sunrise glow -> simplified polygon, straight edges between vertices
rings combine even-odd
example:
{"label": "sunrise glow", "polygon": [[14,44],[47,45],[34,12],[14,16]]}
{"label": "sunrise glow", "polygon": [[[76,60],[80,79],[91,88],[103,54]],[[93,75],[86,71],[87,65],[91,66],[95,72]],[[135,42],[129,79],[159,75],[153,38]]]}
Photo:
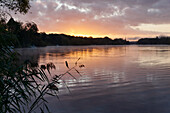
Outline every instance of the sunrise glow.
{"label": "sunrise glow", "polygon": [[108,36],[113,39],[116,38],[121,38],[128,37],[132,38],[137,37],[153,37],[163,35],[170,35],[169,26],[170,22],[169,17],[168,10],[170,10],[168,3],[169,2],[156,0],[157,1],[147,1],[143,0],[134,2],[135,1],[114,1],[110,0],[104,1],[100,0],[92,1],[80,0],[82,1],[66,0],[37,0],[31,2],[31,8],[29,13],[25,15],[14,15],[16,19],[25,21],[30,20],[34,22],[38,25],[40,32],[53,33],[62,33],[70,35],[79,36],[83,36],[90,37],[88,36],[97,37],[101,37]]}

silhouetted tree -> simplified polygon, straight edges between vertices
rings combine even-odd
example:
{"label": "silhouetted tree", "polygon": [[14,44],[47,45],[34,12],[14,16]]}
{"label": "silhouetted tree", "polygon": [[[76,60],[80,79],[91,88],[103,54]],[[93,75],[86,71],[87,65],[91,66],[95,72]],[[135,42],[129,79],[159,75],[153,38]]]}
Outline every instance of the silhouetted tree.
{"label": "silhouetted tree", "polygon": [[29,32],[33,33],[37,33],[38,32],[38,28],[36,24],[33,22],[28,22],[30,23],[26,23],[24,26],[24,29]]}
{"label": "silhouetted tree", "polygon": [[0,0],[0,7],[1,9],[0,14],[0,18],[4,17],[7,13],[8,14],[10,15],[6,10],[8,9],[10,11],[14,11],[15,13],[19,12],[20,13],[26,14],[30,8],[30,2],[29,4],[30,0]]}

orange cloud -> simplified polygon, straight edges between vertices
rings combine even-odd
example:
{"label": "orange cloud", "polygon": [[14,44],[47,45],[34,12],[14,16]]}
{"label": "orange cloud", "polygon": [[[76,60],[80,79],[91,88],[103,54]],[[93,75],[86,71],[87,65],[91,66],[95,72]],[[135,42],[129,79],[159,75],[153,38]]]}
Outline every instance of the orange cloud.
{"label": "orange cloud", "polygon": [[97,37],[102,36],[108,36],[112,38],[121,37],[152,37],[158,35],[169,35],[170,32],[162,32],[163,28],[158,29],[157,31],[152,31],[153,26],[150,31],[143,26],[141,30],[141,25],[145,25],[150,24],[155,25],[159,24],[160,25],[164,24],[166,28],[166,24],[170,24],[170,14],[168,13],[170,10],[169,6],[170,2],[169,0],[124,0],[115,1],[111,0],[92,0],[94,1],[88,0],[39,0],[31,2],[31,6],[30,13],[23,15],[14,15],[18,20],[25,21],[34,21],[38,25],[40,32],[55,33],[62,33],[74,35],[92,36]]}

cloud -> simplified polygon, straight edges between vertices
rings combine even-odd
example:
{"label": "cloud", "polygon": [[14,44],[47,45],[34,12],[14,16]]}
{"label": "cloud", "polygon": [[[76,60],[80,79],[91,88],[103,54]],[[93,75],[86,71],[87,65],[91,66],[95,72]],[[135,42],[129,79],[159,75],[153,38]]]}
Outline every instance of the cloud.
{"label": "cloud", "polygon": [[146,31],[139,29],[134,29],[134,28],[144,24],[155,24],[153,25],[162,24],[170,24],[170,12],[169,14],[170,9],[169,4],[170,6],[170,0],[92,0],[94,1],[88,0],[37,0],[31,2],[31,6],[30,13],[23,15],[15,15],[15,17],[22,21],[33,21],[38,24],[40,31],[51,32],[55,32],[71,34],[97,35],[104,36],[108,35],[112,37],[134,36],[142,36],[149,35],[147,36],[156,35],[160,35],[159,30],[154,32],[153,31]]}

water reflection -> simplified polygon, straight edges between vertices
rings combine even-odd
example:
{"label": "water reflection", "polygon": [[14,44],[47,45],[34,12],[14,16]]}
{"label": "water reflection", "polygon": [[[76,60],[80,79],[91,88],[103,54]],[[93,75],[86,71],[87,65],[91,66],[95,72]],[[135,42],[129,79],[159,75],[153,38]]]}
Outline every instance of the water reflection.
{"label": "water reflection", "polygon": [[[81,77],[74,72],[71,73],[78,78],[80,83],[84,82],[83,86],[84,85],[89,85],[98,87],[97,86],[97,84],[98,80],[100,85],[102,81],[104,84],[108,84],[108,82],[118,83],[124,81],[125,81],[125,75],[122,69],[121,71],[120,69],[124,66],[124,60],[118,60],[123,58],[122,57],[126,55],[126,46],[84,46],[70,47],[66,47],[62,46],[64,47],[53,47],[39,48],[31,49],[33,48],[25,49],[18,49],[19,52],[22,56],[19,61],[23,61],[29,59],[39,63],[39,65],[42,65],[47,63],[52,62],[56,65],[56,70],[53,70],[52,73],[53,75],[58,74],[64,73],[67,69],[65,66],[64,61],[68,61],[70,66],[73,66],[76,60],[80,57],[81,59],[79,63],[84,65],[87,67],[84,69],[79,69],[80,72],[84,75]],[[77,85],[73,78],[69,76],[65,76],[64,79],[69,87],[74,87]],[[116,69],[120,68],[119,70],[116,70]],[[62,87],[62,85],[59,86]]]}
{"label": "water reflection", "polygon": [[[148,81],[154,81],[153,77],[155,73],[152,73],[152,72],[148,74],[148,72],[141,77],[137,76],[139,74],[145,73],[149,68],[154,69],[152,68],[161,65],[160,70],[162,66],[163,67],[166,68],[169,66],[170,62],[170,47],[168,46],[113,46],[78,46],[74,47],[70,46],[68,47],[64,46],[62,47],[48,47],[44,48],[28,49],[18,49],[19,52],[22,56],[20,61],[25,61],[23,60],[29,59],[39,63],[40,65],[52,62],[56,65],[56,70],[51,73],[56,74],[60,74],[66,71],[67,69],[65,66],[64,61],[68,61],[70,66],[73,66],[75,62],[79,57],[81,58],[80,63],[86,65],[86,69],[80,69],[81,72],[85,75],[89,77],[88,81],[86,79],[86,82],[92,81],[104,80],[108,83],[107,79],[111,79],[113,83],[125,82],[130,81],[135,78],[138,79],[144,78],[142,79]],[[69,83],[72,79],[72,78],[67,76],[67,77],[63,78]],[[74,72],[72,73],[76,75],[75,76],[79,78],[79,76]],[[130,77],[129,74],[133,74]],[[84,76],[83,75],[82,80]],[[72,84],[71,81],[70,84]],[[134,74],[131,73],[133,72]]]}
{"label": "water reflection", "polygon": [[152,66],[161,65],[165,65],[170,63],[170,47],[168,46],[157,46],[155,47],[139,47],[139,57],[137,61],[141,66]]}
{"label": "water reflection", "polygon": [[[170,103],[166,100],[170,99],[167,95],[170,94],[170,74],[170,46],[73,46],[64,46],[60,47],[50,47],[31,49],[18,49],[18,50],[22,56],[21,61],[28,59],[34,60],[40,64],[44,64],[52,62],[56,65],[56,70],[52,70],[52,74],[60,74],[68,70],[63,62],[68,61],[70,67],[74,65],[75,61],[80,57],[81,59],[79,63],[85,65],[85,68],[81,68],[77,67],[83,77],[79,76],[75,71],[70,72],[77,78],[77,81],[68,75],[63,78],[63,79],[69,87],[72,93],[70,95],[64,84],[59,84],[60,90],[60,98],[62,99],[64,106],[68,107],[67,110],[71,113],[80,113],[80,109],[84,113],[98,113],[106,111],[109,113],[117,112],[115,113],[137,113],[138,109],[142,113],[160,113],[160,111],[166,111],[163,113],[169,113],[170,109],[166,106]],[[56,112],[67,113],[63,107],[59,107],[58,103],[51,98],[51,102],[56,104],[53,104],[54,108],[57,107],[57,112],[55,108],[53,111]],[[92,100],[98,104],[91,103],[91,99]]]}

